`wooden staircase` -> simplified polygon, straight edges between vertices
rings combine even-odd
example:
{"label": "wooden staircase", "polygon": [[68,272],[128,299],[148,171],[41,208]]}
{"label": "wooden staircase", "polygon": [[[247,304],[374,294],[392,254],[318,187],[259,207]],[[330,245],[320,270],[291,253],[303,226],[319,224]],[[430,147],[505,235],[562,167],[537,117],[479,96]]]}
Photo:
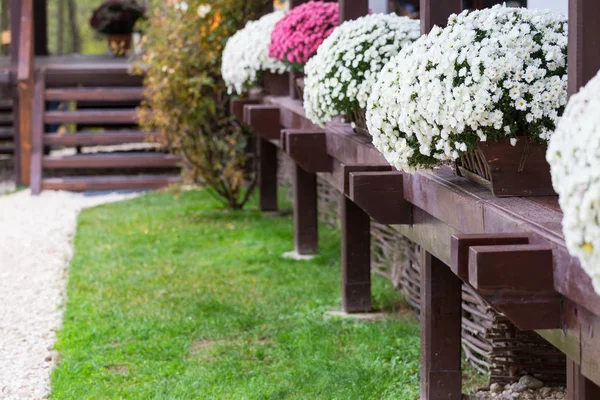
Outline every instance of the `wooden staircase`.
{"label": "wooden staircase", "polygon": [[[155,189],[180,182],[179,169],[181,158],[162,152],[157,146],[158,134],[139,130],[137,107],[143,99],[143,88],[139,86],[112,86],[58,87],[46,88],[45,74],[41,73],[36,77],[33,106],[31,175],[31,193],[36,194],[45,189],[74,191],[105,190]],[[61,102],[61,109],[47,111],[48,102]],[[47,125],[60,125],[59,133],[47,132]]]}

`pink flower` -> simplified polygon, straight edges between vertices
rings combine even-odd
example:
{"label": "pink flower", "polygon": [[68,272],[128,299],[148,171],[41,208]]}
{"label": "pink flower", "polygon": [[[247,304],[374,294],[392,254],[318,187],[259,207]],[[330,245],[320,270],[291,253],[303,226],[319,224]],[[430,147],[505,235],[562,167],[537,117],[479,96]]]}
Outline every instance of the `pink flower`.
{"label": "pink flower", "polygon": [[317,49],[324,39],[328,37],[339,23],[339,6],[337,2],[310,1],[294,8],[282,19],[276,24],[271,36],[271,43],[269,47],[269,56],[284,62],[292,63],[298,69],[302,69],[303,65],[315,54]]}

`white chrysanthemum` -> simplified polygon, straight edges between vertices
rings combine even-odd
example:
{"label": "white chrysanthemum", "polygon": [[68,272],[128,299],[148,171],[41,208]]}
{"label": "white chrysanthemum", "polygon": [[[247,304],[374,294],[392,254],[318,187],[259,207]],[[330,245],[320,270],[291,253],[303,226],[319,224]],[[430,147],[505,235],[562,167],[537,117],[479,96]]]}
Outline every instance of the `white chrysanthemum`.
{"label": "white chrysanthemum", "polygon": [[512,139],[522,135],[528,135],[539,141],[548,140],[567,101],[567,22],[565,17],[546,10],[509,8],[502,5],[480,11],[466,12],[450,17],[448,26],[443,29],[437,27],[404,49],[385,66],[373,88],[367,107],[367,122],[374,144],[395,167],[411,172],[418,168],[427,168],[455,160],[474,148],[479,141]]}
{"label": "white chrysanthemum", "polygon": [[582,266],[592,278],[596,292],[600,294],[600,112],[600,74],[594,78],[577,94],[572,97],[558,126],[550,141],[547,158],[550,163],[554,187],[560,197],[560,204],[563,211],[563,229],[569,252],[580,259]]}
{"label": "white chrysanthemum", "polygon": [[386,63],[399,52],[401,48],[417,39],[420,35],[420,21],[391,14],[374,14],[345,22],[334,30],[332,34],[319,46],[317,53],[305,66],[305,80],[304,103],[307,117],[317,124],[322,125],[338,115],[348,115],[366,106],[367,99],[379,73]]}
{"label": "white chrysanthemum", "polygon": [[259,81],[263,72],[282,74],[289,70],[285,64],[268,56],[268,49],[271,39],[271,34],[276,23],[286,14],[282,11],[276,11],[262,17],[258,20],[248,22],[245,27],[237,32],[228,40],[223,52],[221,74],[231,94],[234,90],[240,95]]}

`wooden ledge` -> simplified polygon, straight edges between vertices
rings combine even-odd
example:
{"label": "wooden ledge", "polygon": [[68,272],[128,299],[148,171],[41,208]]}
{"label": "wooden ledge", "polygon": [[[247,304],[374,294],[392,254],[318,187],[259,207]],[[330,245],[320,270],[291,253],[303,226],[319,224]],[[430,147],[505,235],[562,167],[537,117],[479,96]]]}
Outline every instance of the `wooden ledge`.
{"label": "wooden ledge", "polygon": [[394,224],[401,225],[412,224],[412,205],[404,199],[403,180],[403,173],[394,171],[371,171],[367,172],[350,172],[349,177],[349,190],[348,197],[356,204],[360,207],[372,218],[380,223],[389,225]]}
{"label": "wooden ledge", "polygon": [[344,195],[349,196],[350,192],[350,173],[355,172],[381,172],[392,171],[392,167],[388,164],[352,164],[340,163],[339,166],[338,177],[336,177],[340,180],[338,188],[343,188]]}
{"label": "wooden ledge", "polygon": [[244,122],[251,126],[262,138],[269,140],[279,140],[281,128],[280,119],[280,111],[279,107],[259,104],[261,105],[244,105]]}
{"label": "wooden ledge", "polygon": [[306,171],[311,173],[324,172],[332,172],[332,159],[327,153],[327,138],[325,132],[316,130],[290,129],[281,131],[280,147],[287,154],[302,168]]}
{"label": "wooden ledge", "polygon": [[235,116],[238,121],[244,123],[244,105],[255,105],[260,104],[261,100],[259,99],[240,98],[236,98],[231,100],[230,107],[230,113]]}
{"label": "wooden ledge", "polygon": [[478,246],[487,246],[510,245],[529,244],[529,236],[525,234],[513,233],[505,233],[501,234],[457,234],[452,236],[451,241],[451,259],[450,268],[459,278],[465,282],[469,283],[469,251],[471,247]]}
{"label": "wooden ledge", "polygon": [[555,291],[553,272],[553,256],[551,248],[541,245],[529,245],[524,245],[474,246],[469,249],[469,282],[476,290],[482,296],[494,307],[505,314],[516,326],[523,330],[546,329],[557,329],[561,327],[562,297]]}

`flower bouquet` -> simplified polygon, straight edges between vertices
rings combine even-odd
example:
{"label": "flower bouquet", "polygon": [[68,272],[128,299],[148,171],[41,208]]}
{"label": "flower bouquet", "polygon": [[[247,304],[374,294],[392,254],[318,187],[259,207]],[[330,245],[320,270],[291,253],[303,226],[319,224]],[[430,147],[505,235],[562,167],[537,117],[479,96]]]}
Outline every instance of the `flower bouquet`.
{"label": "flower bouquet", "polygon": [[[244,28],[240,30],[228,40],[223,52],[221,73],[230,93],[234,91],[239,94],[244,94],[251,86],[263,81],[266,90],[271,94],[283,94],[288,92],[288,83],[287,76],[278,77],[288,71],[289,67],[282,62],[269,56],[269,46],[271,39],[271,35],[276,23],[284,17],[285,13],[279,10],[266,15],[255,21],[248,22]],[[277,81],[283,81],[282,84],[276,85]]]}
{"label": "flower bouquet", "polygon": [[369,94],[379,73],[391,58],[395,56],[405,46],[420,37],[420,21],[391,14],[372,14],[355,20],[347,21],[337,27],[318,49],[316,55],[309,60],[305,67],[306,76],[305,81],[304,103],[307,116],[316,124],[323,125],[337,115],[350,116],[357,133],[367,133],[364,112]]}
{"label": "flower bouquet", "polygon": [[571,97],[564,115],[550,141],[547,156],[551,168],[554,187],[559,195],[560,204],[563,211],[563,230],[569,251],[580,259],[583,268],[591,276],[596,292],[600,294],[600,115],[598,111],[600,107],[600,75],[596,75],[578,94]]}
{"label": "flower bouquet", "polygon": [[139,19],[144,17],[145,12],[145,8],[134,0],[107,0],[93,12],[90,22],[91,27],[100,33],[107,35],[109,49],[117,56],[123,56],[131,49],[132,39],[135,24]]}
{"label": "flower bouquet", "polygon": [[546,195],[552,193],[549,168],[544,158],[545,146],[567,102],[567,22],[564,16],[545,10],[496,7],[451,16],[447,28],[435,27],[432,31],[405,48],[385,66],[373,88],[367,107],[367,122],[374,144],[396,168],[410,172],[420,169],[430,169],[442,164],[457,163],[460,173],[489,187],[497,195]]}

